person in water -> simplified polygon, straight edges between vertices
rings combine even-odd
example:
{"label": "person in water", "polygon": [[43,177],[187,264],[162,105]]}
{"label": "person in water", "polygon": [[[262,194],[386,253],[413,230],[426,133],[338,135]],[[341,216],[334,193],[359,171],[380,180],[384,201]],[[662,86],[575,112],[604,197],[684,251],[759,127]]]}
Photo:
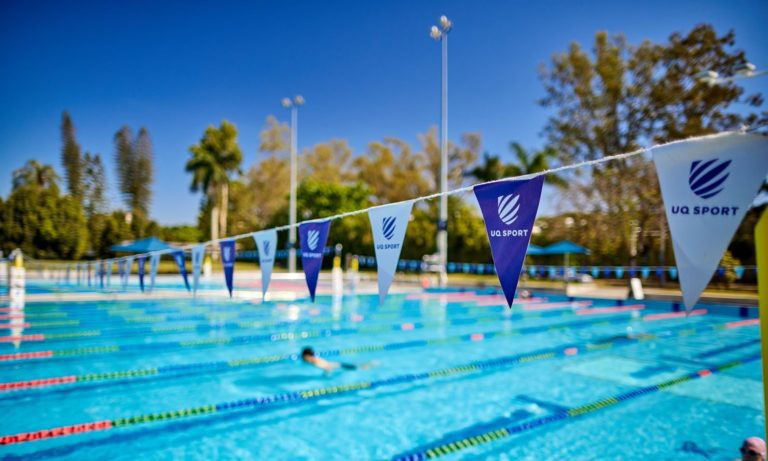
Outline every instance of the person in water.
{"label": "person in water", "polygon": [[766,461],[766,442],[762,439],[758,437],[751,437],[744,440],[740,450],[742,456],[741,461]]}
{"label": "person in water", "polygon": [[356,365],[354,364],[330,361],[317,356],[311,347],[305,347],[302,351],[301,356],[301,360],[316,367],[322,369],[328,373],[340,368],[344,370],[349,370],[366,369],[371,367],[371,364]]}

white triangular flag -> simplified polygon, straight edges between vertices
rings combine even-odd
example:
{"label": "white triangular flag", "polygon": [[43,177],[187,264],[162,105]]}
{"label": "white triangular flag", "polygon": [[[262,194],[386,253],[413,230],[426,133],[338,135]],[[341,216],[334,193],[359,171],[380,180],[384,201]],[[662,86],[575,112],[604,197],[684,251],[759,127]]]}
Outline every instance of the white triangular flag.
{"label": "white triangular flag", "polygon": [[150,285],[149,290],[151,293],[154,289],[160,259],[161,255],[160,253],[150,253]]}
{"label": "white triangular flag", "polygon": [[759,134],[737,133],[727,133],[671,143],[652,150],[672,239],[684,303],[688,311],[694,306],[716,270],[727,247],[768,172],[768,138]]}
{"label": "white triangular flag", "polygon": [[379,295],[379,301],[382,305],[394,278],[401,252],[403,242],[411,213],[413,202],[409,201],[371,208],[368,212],[374,239],[374,245],[377,263]]}
{"label": "white triangular flag", "polygon": [[257,245],[259,263],[262,275],[262,289],[263,295],[262,300],[263,302],[270,282],[274,264],[277,244],[277,232],[273,229],[253,233],[252,235]]}
{"label": "white triangular flag", "polygon": [[202,265],[205,254],[206,244],[204,243],[192,247],[191,251],[191,255],[193,270],[193,295],[196,295],[199,285],[199,280],[201,272]]}

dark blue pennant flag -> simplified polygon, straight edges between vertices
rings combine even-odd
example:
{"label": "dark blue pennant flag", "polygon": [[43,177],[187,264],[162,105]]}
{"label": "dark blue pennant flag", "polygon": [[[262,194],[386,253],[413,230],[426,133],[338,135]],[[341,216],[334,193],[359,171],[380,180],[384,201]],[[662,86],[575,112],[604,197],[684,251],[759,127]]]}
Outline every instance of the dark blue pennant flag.
{"label": "dark blue pennant flag", "polygon": [[188,277],[187,270],[185,264],[185,256],[183,250],[174,251],[172,255],[179,268],[180,272],[182,276],[186,287],[189,292],[190,290],[190,286],[188,281]]}
{"label": "dark blue pennant flag", "polygon": [[231,298],[233,289],[233,277],[235,257],[235,240],[226,240],[220,242],[221,254],[227,288]]}
{"label": "dark blue pennant flag", "polygon": [[319,221],[317,222],[309,222],[300,224],[299,228],[302,256],[302,263],[312,302],[314,302],[317,282],[319,273],[322,265],[323,253],[327,240],[330,225],[330,221]]}
{"label": "dark blue pennant flag", "polygon": [[511,307],[531,235],[531,231],[536,217],[543,184],[543,175],[531,179],[502,181],[475,186],[474,191],[483,215],[498,276],[508,304]]}
{"label": "dark blue pennant flag", "polygon": [[142,255],[136,257],[138,268],[138,273],[140,288],[143,293],[144,291],[144,279],[145,271],[146,255]]}

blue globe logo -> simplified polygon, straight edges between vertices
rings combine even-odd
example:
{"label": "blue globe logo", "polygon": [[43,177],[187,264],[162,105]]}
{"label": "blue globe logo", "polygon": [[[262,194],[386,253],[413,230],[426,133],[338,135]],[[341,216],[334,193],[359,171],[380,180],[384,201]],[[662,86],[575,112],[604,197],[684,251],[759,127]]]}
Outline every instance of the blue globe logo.
{"label": "blue globe logo", "polygon": [[713,159],[705,162],[699,160],[692,162],[689,175],[689,185],[693,193],[699,197],[705,199],[713,197],[723,190],[723,184],[729,176],[727,169],[731,163],[731,159],[721,162],[717,159]]}

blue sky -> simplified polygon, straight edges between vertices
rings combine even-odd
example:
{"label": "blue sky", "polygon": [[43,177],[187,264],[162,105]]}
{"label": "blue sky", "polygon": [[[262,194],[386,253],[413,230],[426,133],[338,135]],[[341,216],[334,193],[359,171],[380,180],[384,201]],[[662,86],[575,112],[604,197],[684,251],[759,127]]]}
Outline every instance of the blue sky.
{"label": "blue sky", "polygon": [[[539,147],[547,113],[535,103],[543,94],[536,68],[575,40],[588,47],[598,29],[626,35],[633,44],[645,39],[662,42],[674,31],[686,32],[699,22],[713,23],[720,33],[734,28],[737,44],[760,69],[768,69],[768,1],[592,1],[588,2],[456,1],[378,1],[170,2],[145,1],[51,2],[4,0],[0,5],[0,194],[6,196],[10,190],[11,172],[32,157],[60,168],[60,117],[65,108],[73,117],[82,149],[106,156],[111,206],[121,206],[115,187],[112,136],[122,125],[148,127],[154,142],[156,176],[151,216],[162,224],[196,223],[200,195],[189,193],[189,175],[184,172],[189,146],[197,142],[206,126],[228,119],[239,127],[246,168],[257,161],[258,134],[268,114],[288,119],[280,104],[281,97],[302,93],[308,103],[300,112],[299,149],[334,138],[346,138],[359,154],[369,141],[395,135],[416,145],[416,135],[439,123],[439,45],[428,37],[429,28],[444,13],[456,24],[449,41],[449,137],[457,140],[461,132],[480,131],[486,151],[508,155],[507,144],[514,139],[529,147]],[[748,91],[768,93],[768,76],[744,82]]]}

